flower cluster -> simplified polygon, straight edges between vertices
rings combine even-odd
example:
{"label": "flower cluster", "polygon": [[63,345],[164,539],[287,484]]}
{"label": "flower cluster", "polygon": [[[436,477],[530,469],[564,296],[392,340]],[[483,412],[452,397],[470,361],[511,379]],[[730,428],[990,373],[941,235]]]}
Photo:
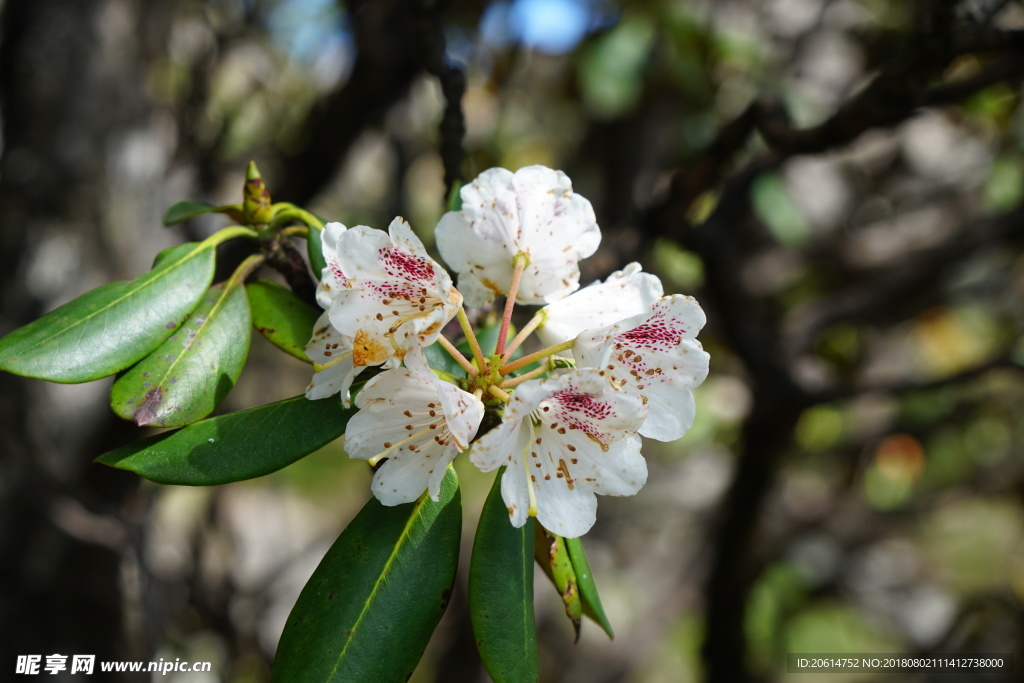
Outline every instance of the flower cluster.
{"label": "flower cluster", "polygon": [[[596,251],[601,236],[590,202],[574,192],[566,174],[536,165],[514,173],[501,168],[486,171],[461,190],[462,208],[444,215],[435,232],[440,255],[458,275],[458,291],[447,272],[427,254],[422,243],[402,219],[394,219],[388,232],[329,223],[322,234],[325,263],[316,299],[325,310],[306,350],[316,369],[306,397],[317,400],[339,393],[347,406],[353,379],[368,366],[384,369],[359,390],[345,439],[347,453],[378,466],[371,485],[374,495],[386,506],[417,500],[425,491],[436,500],[445,469],[459,453],[470,450],[469,460],[485,472],[505,467],[500,488],[513,525],[520,527],[533,515],[546,529],[565,537],[582,536],[596,521],[596,495],[634,495],[646,482],[647,472],[639,435],[668,442],[681,436],[692,426],[695,410],[691,389],[706,379],[709,357],[695,337],[705,322],[704,312],[691,296],[665,295],[659,280],[635,263],[601,281],[579,290],[579,261]],[[506,300],[494,352],[486,357],[462,305],[485,307],[501,294]],[[437,342],[466,372],[463,378],[430,367],[424,350]],[[515,305],[543,305],[513,339],[508,338]],[[456,316],[472,353],[463,354],[441,331]],[[546,348],[518,358],[523,343],[535,332]],[[485,434],[477,435],[486,412],[501,416],[500,423]]]}

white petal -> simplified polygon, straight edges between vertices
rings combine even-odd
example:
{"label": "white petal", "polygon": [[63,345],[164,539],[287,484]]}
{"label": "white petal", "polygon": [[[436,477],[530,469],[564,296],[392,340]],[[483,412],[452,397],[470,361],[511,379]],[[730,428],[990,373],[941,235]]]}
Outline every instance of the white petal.
{"label": "white petal", "polygon": [[350,419],[345,436],[345,447],[350,457],[364,459],[387,457],[375,474],[372,487],[375,496],[385,505],[394,505],[415,500],[426,490],[437,501],[445,469],[460,450],[450,433],[433,375],[426,375],[405,368],[386,371],[370,381],[355,399],[360,411]]}
{"label": "white petal", "polygon": [[322,249],[326,264],[322,271],[316,294],[318,304],[325,309],[329,308],[337,292],[347,287],[347,278],[340,265],[338,254],[338,238],[348,229],[342,223],[332,222],[324,226],[322,234]]}
{"label": "white petal", "polygon": [[507,415],[501,424],[487,432],[473,443],[469,456],[470,461],[483,472],[489,472],[514,462],[520,463],[519,468],[522,469],[521,460],[523,445],[521,423],[520,419],[509,419]]}
{"label": "white petal", "polygon": [[354,379],[363,369],[354,367],[352,359],[352,339],[337,332],[330,323],[327,313],[323,313],[314,326],[314,334],[305,349],[307,356],[316,364],[324,365],[334,362],[328,367],[314,373],[311,383],[307,388],[306,395],[307,399],[316,400],[326,398],[340,392],[346,406],[350,405],[348,391]]}
{"label": "white petal", "polygon": [[691,427],[695,418],[696,410],[694,398],[688,386],[678,387],[666,382],[652,385],[644,390],[649,399],[649,410],[648,417],[638,432],[646,437],[666,442],[673,441],[683,436]]}
{"label": "white petal", "polygon": [[593,525],[596,519],[597,499],[595,494],[591,489],[577,488],[570,491],[562,487],[556,489],[549,481],[538,481],[535,485],[538,512],[537,519],[545,528],[554,533],[567,538],[576,538],[586,533]]}
{"label": "white petal", "polygon": [[389,226],[388,232],[393,244],[400,249],[407,252],[424,259],[430,259],[429,255],[426,250],[422,242],[414,232],[408,222],[400,217],[396,217]]}
{"label": "white petal", "polygon": [[603,282],[596,282],[542,309],[546,317],[544,324],[536,332],[546,347],[573,339],[585,330],[601,328],[627,318],[649,311],[652,305],[664,295],[661,281],[654,275],[642,272],[639,264],[634,262],[626,266],[623,270],[613,273]]}
{"label": "white petal", "polygon": [[427,490],[434,501],[438,501],[440,484],[448,465],[454,457],[454,452],[450,457],[437,459],[432,461],[415,458],[390,458],[381,465],[375,473],[371,485],[371,489],[375,497],[387,507],[415,501]]}
{"label": "white petal", "polygon": [[[524,525],[529,517],[530,498],[525,476],[524,467],[509,465],[502,475],[501,488],[502,498],[510,517],[510,522],[513,527],[520,528]],[[517,441],[522,439],[521,433]]]}
{"label": "white petal", "polygon": [[433,378],[438,391],[447,425],[460,451],[466,450],[476,433],[478,429],[484,413],[484,404],[472,394],[438,378]]}
{"label": "white petal", "polygon": [[582,333],[577,338],[573,353],[581,366],[600,368],[614,385],[634,387],[648,399],[649,417],[639,433],[656,439],[670,441],[682,436],[692,424],[696,410],[690,389],[702,383],[708,374],[709,356],[694,337],[706,321],[703,312],[691,297],[674,295],[660,300],[647,312],[607,327]]}
{"label": "white petal", "polygon": [[[564,173],[540,166],[531,166],[512,173],[504,169],[490,169],[462,189],[463,208],[460,212],[445,214],[435,232],[442,256],[460,275],[460,287],[470,304],[489,303],[489,292],[507,293],[511,278],[513,257],[522,252],[530,256],[530,262],[524,270],[516,300],[521,304],[541,304],[558,300],[578,288],[578,260],[592,254],[599,244],[600,234],[590,202],[571,191],[571,183]],[[470,273],[477,282],[465,281]]]}

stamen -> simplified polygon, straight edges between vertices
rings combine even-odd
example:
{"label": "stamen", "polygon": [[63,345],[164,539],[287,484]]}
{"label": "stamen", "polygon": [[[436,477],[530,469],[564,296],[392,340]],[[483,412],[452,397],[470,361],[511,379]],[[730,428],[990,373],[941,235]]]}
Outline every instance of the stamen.
{"label": "stamen", "polygon": [[408,437],[396,443],[392,444],[376,455],[368,459],[369,465],[374,466],[378,462],[385,457],[392,451],[400,447],[433,431],[431,428],[427,428]]}
{"label": "stamen", "polygon": [[330,368],[338,364],[352,356],[353,352],[350,351],[323,364],[314,364],[314,371],[317,372]]}

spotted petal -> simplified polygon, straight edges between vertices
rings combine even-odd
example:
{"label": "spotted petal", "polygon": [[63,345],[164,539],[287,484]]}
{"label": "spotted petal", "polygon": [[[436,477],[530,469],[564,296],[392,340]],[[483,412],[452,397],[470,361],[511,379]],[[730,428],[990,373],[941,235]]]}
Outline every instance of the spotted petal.
{"label": "spotted petal", "polygon": [[596,495],[634,495],[645,483],[647,475],[646,463],[640,453],[640,440],[634,435],[648,413],[640,395],[631,389],[615,390],[595,368],[565,373],[553,379],[527,381],[515,390],[501,424],[474,443],[470,460],[484,472],[506,465],[502,483],[502,495],[514,526],[523,526],[532,507],[540,523],[549,530],[566,537],[577,537],[589,530],[596,518]]}
{"label": "spotted petal", "polygon": [[332,222],[323,227],[322,239],[323,254],[327,265],[322,271],[316,294],[318,304],[324,309],[328,309],[339,291],[348,288],[347,278],[340,264],[338,241],[340,237],[348,229],[342,223]]}
{"label": "spotted petal", "polygon": [[664,295],[662,285],[656,275],[642,272],[640,264],[634,262],[627,265],[623,270],[614,272],[603,282],[596,282],[542,308],[545,320],[537,333],[544,345],[549,346],[572,340],[585,330],[600,328],[650,310],[651,305]]}
{"label": "spotted petal", "polygon": [[573,351],[580,366],[600,369],[615,386],[634,388],[647,399],[650,412],[639,433],[644,436],[664,441],[674,440],[682,436],[692,425],[695,409],[691,388],[703,382],[708,373],[709,357],[695,337],[706,321],[703,311],[692,296],[673,295],[657,301],[649,311],[600,329],[583,332],[577,337]]}
{"label": "spotted petal", "polygon": [[442,327],[455,316],[462,302],[461,294],[453,288],[450,277],[439,265],[428,257],[422,244],[404,221],[397,217],[390,227],[390,235],[364,226],[358,226],[343,233],[338,240],[339,264],[347,279],[349,288],[336,293],[330,309],[330,321],[339,332],[353,339],[355,366],[379,365],[389,359],[402,359],[411,348],[426,346],[436,341]]}
{"label": "spotted petal", "polygon": [[521,252],[529,256],[529,263],[523,272],[516,300],[524,304],[544,304],[564,297],[579,287],[579,260],[595,253],[600,240],[600,233],[590,202],[572,191],[571,182],[564,173],[541,166],[529,166],[514,173],[502,168],[488,169],[461,190],[462,210],[445,214],[437,226],[435,234],[442,257],[459,275],[459,285],[469,306],[484,306],[500,294],[506,294],[512,278],[512,259]]}
{"label": "spotted petal", "polygon": [[350,404],[348,393],[354,378],[362,371],[364,367],[354,367],[352,359],[352,339],[337,332],[330,323],[327,312],[320,316],[314,328],[314,334],[304,350],[315,365],[316,370],[305,394],[307,398],[313,400],[322,399],[340,393],[347,408]]}
{"label": "spotted petal", "polygon": [[360,411],[349,420],[344,445],[350,457],[364,459],[387,458],[375,473],[371,487],[374,494],[384,505],[395,505],[416,500],[426,489],[434,501],[438,500],[440,486],[446,467],[474,436],[483,415],[483,405],[477,398],[448,383],[439,380],[431,374],[423,374],[408,368],[387,370],[370,381],[358,395],[355,402]]}

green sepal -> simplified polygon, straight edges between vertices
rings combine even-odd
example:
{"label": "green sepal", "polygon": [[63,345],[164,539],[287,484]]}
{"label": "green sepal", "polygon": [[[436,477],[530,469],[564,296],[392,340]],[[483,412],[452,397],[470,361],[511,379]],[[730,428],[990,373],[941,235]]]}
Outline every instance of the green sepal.
{"label": "green sepal", "polygon": [[483,507],[474,542],[469,573],[469,606],[475,641],[482,660],[491,678],[498,683],[516,683],[538,680],[538,654],[533,599],[534,586],[533,553],[534,518],[529,518],[524,526],[517,529],[511,525],[509,515],[501,496],[500,483],[505,468],[501,467]]}
{"label": "green sepal", "polygon": [[602,628],[611,640],[615,638],[612,628],[603,608],[588,560],[584,551],[581,537],[564,539],[565,545],[572,563],[583,605],[583,612]]}
{"label": "green sepal", "polygon": [[116,414],[141,426],[178,427],[195,422],[209,415],[224,398],[237,381],[246,360],[251,336],[249,307],[244,289],[233,279],[212,287],[182,326],[153,352],[118,378],[111,389],[111,406]]}
{"label": "green sepal", "polygon": [[171,206],[165,213],[163,219],[163,225],[169,227],[200,216],[212,213],[219,213],[227,215],[237,222],[242,223],[246,222],[241,206],[236,204],[219,206],[196,200],[182,200]]}
{"label": "green sepal", "polygon": [[578,581],[563,538],[545,529],[537,523],[535,537],[535,556],[538,563],[554,585],[563,602],[567,616],[573,624],[577,642],[580,634],[583,608],[578,586]]}
{"label": "green sepal", "polygon": [[303,589],[287,621],[278,646],[272,674],[272,683],[346,683],[356,681],[405,681],[412,674],[448,602],[457,567],[461,532],[461,496],[454,470],[449,467],[441,486],[438,503],[425,495],[417,502],[387,508],[372,498],[331,547]]}
{"label": "green sepal", "polygon": [[356,413],[355,409],[344,410],[335,400],[312,401],[300,396],[266,405],[206,419],[175,431],[157,435],[109,452],[96,459],[99,463],[134,472],[157,483],[196,486],[216,485],[263,476],[282,468],[315,451],[344,434],[348,419]]}
{"label": "green sepal", "polygon": [[176,330],[200,301],[214,274],[214,244],[209,241],[182,245],[163,252],[155,268],[132,281],[109,283],[85,294],[0,339],[0,369],[24,376],[64,383],[79,383],[106,377],[134,364],[149,354]]}
{"label": "green sepal", "polygon": [[304,350],[312,337],[314,325],[322,312],[309,305],[284,286],[270,280],[256,279],[246,285],[252,316],[252,324],[266,339],[279,348],[293,356],[306,362],[311,362]]}

